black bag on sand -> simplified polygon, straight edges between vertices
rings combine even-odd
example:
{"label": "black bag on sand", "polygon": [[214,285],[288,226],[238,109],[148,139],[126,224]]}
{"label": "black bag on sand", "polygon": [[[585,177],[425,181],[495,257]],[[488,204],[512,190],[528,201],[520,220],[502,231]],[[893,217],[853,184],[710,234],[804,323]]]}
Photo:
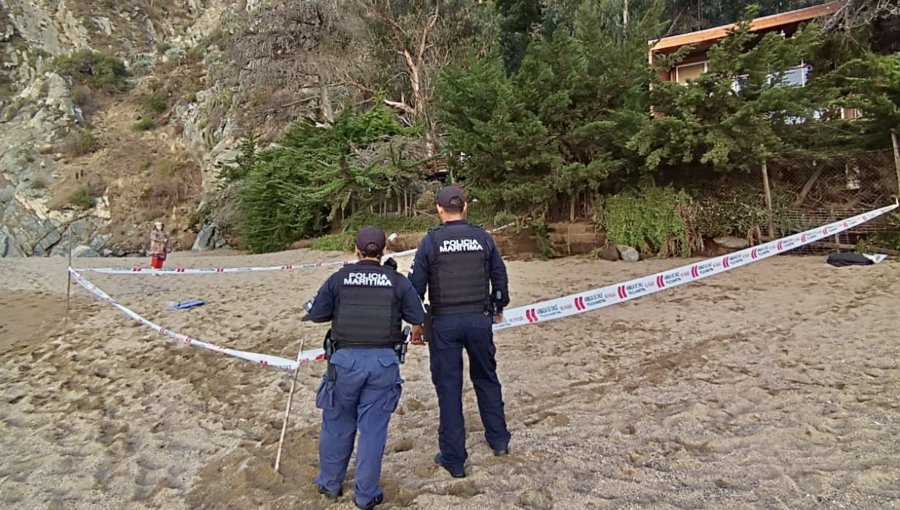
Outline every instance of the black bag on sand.
{"label": "black bag on sand", "polygon": [[856,253],[836,253],[828,256],[827,261],[828,264],[836,267],[840,267],[858,265],[871,265],[875,262],[864,256]]}

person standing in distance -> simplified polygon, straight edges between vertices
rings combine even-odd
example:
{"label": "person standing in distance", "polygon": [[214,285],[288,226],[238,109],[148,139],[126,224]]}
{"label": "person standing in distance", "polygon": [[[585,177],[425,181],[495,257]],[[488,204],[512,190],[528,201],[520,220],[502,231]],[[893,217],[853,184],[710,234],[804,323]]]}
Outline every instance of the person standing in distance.
{"label": "person standing in distance", "polygon": [[405,352],[405,339],[401,329],[401,321],[405,320],[419,329],[425,318],[422,302],[410,282],[393,268],[382,266],[381,261],[385,246],[385,232],[379,228],[369,227],[361,230],[356,239],[357,263],[344,267],[329,278],[318,292],[304,319],[319,323],[331,321],[332,325],[326,344],[327,369],[316,397],[316,406],[324,411],[319,441],[319,471],[316,481],[319,492],[332,500],[342,496],[342,486],[354,446],[354,439],[359,433],[354,490],[354,502],[359,509],[372,509],[383,501],[383,491],[379,486],[383,457],[390,418],[400,399],[403,381],[400,375],[399,365]]}
{"label": "person standing in distance", "polygon": [[[486,440],[496,455],[507,455],[510,437],[506,423],[500,382],[497,375],[492,323],[502,321],[502,308],[509,303],[507,275],[505,265],[491,236],[481,228],[466,222],[467,206],[463,192],[458,187],[445,187],[437,194],[437,209],[442,225],[428,232],[419,245],[409,277],[419,296],[424,299],[427,287],[432,320],[429,344],[431,374],[438,398],[440,411],[439,442],[440,451],[434,460],[456,478],[465,477],[464,465],[467,458],[465,428],[462,404],[463,365],[462,350],[467,350],[471,375]],[[413,330],[413,344],[424,344],[420,327]]]}

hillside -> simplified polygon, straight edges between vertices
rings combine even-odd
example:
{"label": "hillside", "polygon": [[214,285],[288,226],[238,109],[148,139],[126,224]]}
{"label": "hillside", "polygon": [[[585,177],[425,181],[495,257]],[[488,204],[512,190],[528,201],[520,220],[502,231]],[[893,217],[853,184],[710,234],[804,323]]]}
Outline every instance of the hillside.
{"label": "hillside", "polygon": [[341,85],[355,62],[348,48],[361,58],[365,54],[364,29],[351,12],[340,12],[331,1],[205,0],[0,0],[0,35],[2,39],[0,93],[0,256],[64,254],[71,243],[81,253],[140,253],[148,227],[155,219],[167,222],[176,240],[175,249],[190,249],[196,233],[187,228],[205,193],[218,189],[217,165],[235,158],[238,140],[251,131],[261,144],[275,139],[292,120],[330,113],[348,91]]}

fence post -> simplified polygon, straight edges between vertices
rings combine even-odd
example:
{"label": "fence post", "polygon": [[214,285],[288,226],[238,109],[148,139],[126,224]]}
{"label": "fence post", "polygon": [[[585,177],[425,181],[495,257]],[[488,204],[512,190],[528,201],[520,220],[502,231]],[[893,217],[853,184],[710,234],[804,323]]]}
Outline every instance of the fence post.
{"label": "fence post", "polygon": [[893,148],[893,152],[897,176],[898,192],[898,196],[900,196],[900,147],[898,147],[898,140],[897,133],[892,130],[891,135]]}
{"label": "fence post", "polygon": [[771,191],[770,186],[767,168],[767,162],[763,160],[761,169],[762,173],[764,187],[766,207],[768,216],[768,232],[770,240],[776,239],[776,233],[775,233],[773,212]]}

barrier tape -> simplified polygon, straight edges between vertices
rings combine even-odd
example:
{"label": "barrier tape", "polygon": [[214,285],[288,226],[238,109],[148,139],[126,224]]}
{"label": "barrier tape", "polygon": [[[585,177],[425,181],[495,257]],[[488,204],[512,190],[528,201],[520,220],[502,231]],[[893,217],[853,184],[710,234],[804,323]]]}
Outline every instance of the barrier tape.
{"label": "barrier tape", "polygon": [[720,257],[711,258],[700,262],[615,284],[504,311],[504,321],[493,326],[495,331],[523,325],[532,324],[588,312],[719,274],[799,247],[842,232],[899,207],[895,204],[886,207],[749,248]]}
{"label": "barrier tape", "polygon": [[[852,228],[897,208],[897,203],[889,206],[736,252],[620,283],[511,309],[504,311],[504,321],[492,327],[495,331],[562,318],[595,310],[709,277],[801,247]],[[127,316],[162,335],[175,339],[189,345],[214,351],[269,367],[290,371],[296,370],[297,365],[325,359],[323,349],[314,349],[300,352],[296,361],[279,357],[225,348],[167,329],[148,320],[121,304],[86,279],[76,269],[68,268],[70,273],[77,283],[99,298],[110,303]]]}
{"label": "barrier tape", "polygon": [[[140,267],[126,268],[82,268],[76,269],[79,273],[90,272],[102,274],[119,274],[156,276],[171,275],[187,275],[260,272],[300,270],[319,268],[340,267],[355,263],[358,260],[343,260],[341,261],[306,263],[272,266],[248,267],[224,267],[156,269]],[[398,258],[412,256],[418,250],[413,249],[386,255],[385,259],[389,257]]]}
{"label": "barrier tape", "polygon": [[223,347],[186,335],[171,330],[146,319],[127,307],[119,303],[115,299],[83,277],[77,270],[69,268],[70,273],[75,281],[84,288],[99,298],[109,303],[124,314],[161,335],[168,337],[192,346],[217,352],[265,366],[293,372],[298,365],[324,359],[324,350],[316,349],[304,351],[299,354],[296,361],[275,356],[237,350]]}
{"label": "barrier tape", "polygon": [[[148,275],[152,276],[167,275],[186,275],[261,272],[298,270],[333,267],[341,267],[358,262],[354,259],[328,262],[303,263],[287,265],[251,267],[235,267],[181,268],[158,269],[139,267],[79,268],[75,270],[80,273],[90,272],[94,273],[107,274]],[[383,259],[407,257],[412,256],[416,253],[417,249],[412,249],[385,255]],[[488,231],[490,233],[500,232],[514,225],[508,224]]]}

